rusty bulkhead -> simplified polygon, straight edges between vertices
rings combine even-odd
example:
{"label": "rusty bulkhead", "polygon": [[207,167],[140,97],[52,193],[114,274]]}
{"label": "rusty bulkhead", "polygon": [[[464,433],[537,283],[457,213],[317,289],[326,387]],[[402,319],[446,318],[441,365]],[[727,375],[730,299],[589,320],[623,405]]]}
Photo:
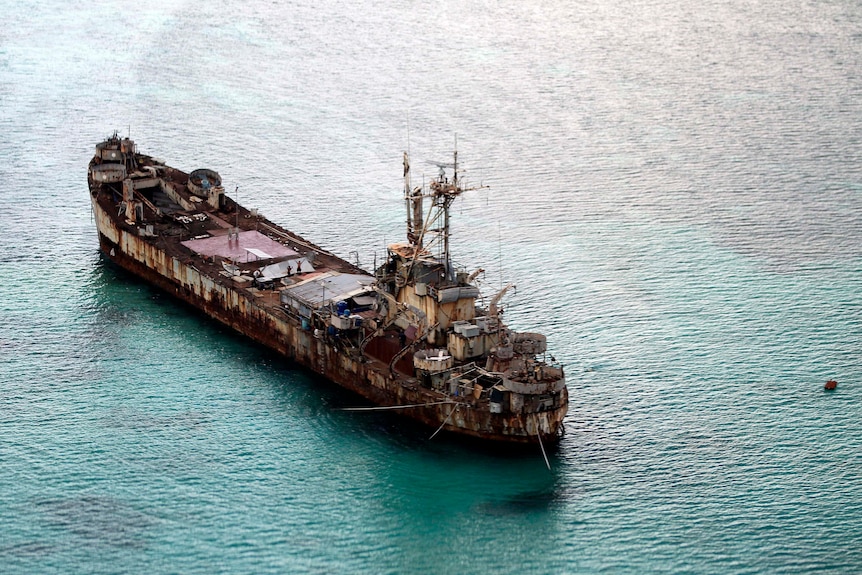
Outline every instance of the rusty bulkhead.
{"label": "rusty bulkhead", "polygon": [[137,151],[134,141],[114,135],[98,145],[87,176],[102,250],[113,262],[243,334],[373,402],[438,430],[501,443],[554,443],[561,435],[568,402],[563,366],[546,360],[547,341],[542,334],[513,332],[503,322],[498,304],[511,285],[504,287],[482,308],[476,275],[453,267],[449,251],[449,208],[463,191],[456,163],[441,165],[440,175],[427,186],[411,188],[409,158],[404,154],[404,196],[407,213],[407,242],[388,245],[388,259],[371,274],[236,203],[226,195],[218,172],[202,168],[187,174]]}

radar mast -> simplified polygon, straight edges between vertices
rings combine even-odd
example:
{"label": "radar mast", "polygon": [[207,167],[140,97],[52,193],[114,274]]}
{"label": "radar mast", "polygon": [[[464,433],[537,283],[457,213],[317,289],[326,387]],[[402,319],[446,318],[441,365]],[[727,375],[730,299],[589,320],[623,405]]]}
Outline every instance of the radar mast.
{"label": "radar mast", "polygon": [[[450,206],[464,192],[478,188],[462,188],[458,163],[458,152],[456,146],[452,163],[430,162],[440,168],[437,177],[426,187],[410,188],[410,167],[408,155],[404,153],[405,198],[407,209],[407,237],[414,255],[414,262],[421,252],[436,246],[439,251],[439,258],[444,267],[444,281],[451,283],[455,282],[455,276],[451,260],[450,247]],[[430,200],[430,207],[427,214],[423,214],[425,199]],[[446,171],[451,169],[451,178]]]}

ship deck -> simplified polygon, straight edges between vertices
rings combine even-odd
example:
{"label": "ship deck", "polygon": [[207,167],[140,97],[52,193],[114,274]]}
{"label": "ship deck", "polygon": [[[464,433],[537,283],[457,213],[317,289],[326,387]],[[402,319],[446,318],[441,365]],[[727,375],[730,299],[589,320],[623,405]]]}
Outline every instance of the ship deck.
{"label": "ship deck", "polygon": [[[304,281],[329,272],[363,274],[367,272],[260,215],[245,208],[225,195],[223,209],[215,208],[193,197],[187,188],[188,174],[159,164],[147,156],[138,156],[139,168],[157,167],[165,186],[170,186],[172,192],[196,208],[186,210],[158,187],[139,191],[145,199],[143,221],[152,226],[152,234],[141,238],[157,246],[168,256],[190,264],[217,283],[246,291],[262,305],[276,312],[284,313],[275,288]],[[268,265],[287,261],[294,262],[291,275],[275,282],[271,289],[263,289],[253,281],[255,272]],[[108,212],[116,212],[117,199],[123,197],[120,186],[103,185],[97,193],[97,201]],[[138,233],[139,224],[118,218],[117,225],[134,234]],[[223,262],[235,267],[237,273],[226,272]],[[296,263],[301,265],[301,273],[296,273]]]}
{"label": "ship deck", "polygon": [[[376,288],[373,275],[225,196],[217,173],[208,170],[194,171],[219,180],[211,187],[201,187],[184,172],[165,165],[148,156],[137,154],[126,162],[128,174],[111,161],[91,171],[90,188],[99,223],[101,248],[113,261],[250,338],[357,393],[379,406],[408,409],[403,413],[427,425],[475,437],[517,443],[529,443],[534,435],[543,434],[553,442],[566,407],[565,393],[556,407],[543,396],[533,399],[528,412],[523,402],[511,412],[501,413],[505,390],[497,389],[496,401],[489,390],[500,378],[487,382],[468,375],[478,368],[462,358],[456,364],[448,382],[430,380],[427,373],[414,372],[414,358],[405,342],[415,337],[396,321],[400,312],[386,314],[391,305],[409,307]],[[103,181],[96,183],[94,173]]]}
{"label": "ship deck", "polygon": [[[366,271],[258,214],[245,208],[226,195],[223,208],[216,208],[193,197],[187,187],[188,173],[163,165],[148,156],[137,155],[140,177],[147,177],[150,166],[157,168],[162,182],[174,194],[196,209],[185,209],[163,190],[156,187],[139,191],[145,200],[143,222],[152,226],[152,232],[141,239],[155,246],[166,255],[193,267],[216,283],[246,294],[258,306],[275,316],[301,321],[282,305],[280,294],[281,288],[325,276],[330,272],[371,275]],[[367,366],[381,371],[389,369],[389,362],[401,349],[397,332],[393,330],[376,337],[363,352]],[[122,187],[118,184],[96,186],[92,189],[97,201],[107,213],[116,213],[118,199],[122,198]],[[287,262],[292,266],[291,275],[262,285],[255,281],[255,272],[278,262]],[[394,366],[407,385],[413,380],[411,358],[404,358]],[[118,217],[115,221],[118,227],[137,235],[141,225]],[[224,263],[235,267],[233,273],[227,271]],[[437,394],[429,392],[429,397],[437,398]],[[301,270],[297,273],[297,265],[301,262]]]}

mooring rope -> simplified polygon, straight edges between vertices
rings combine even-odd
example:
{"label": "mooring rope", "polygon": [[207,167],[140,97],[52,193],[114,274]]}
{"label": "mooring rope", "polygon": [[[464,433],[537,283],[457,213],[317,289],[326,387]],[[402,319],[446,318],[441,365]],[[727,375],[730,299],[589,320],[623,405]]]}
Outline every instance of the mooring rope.
{"label": "mooring rope", "polygon": [[447,423],[451,417],[454,412],[460,407],[456,405],[450,412],[439,428],[429,437],[429,440],[433,439],[443,428]]}
{"label": "mooring rope", "polygon": [[444,400],[446,401],[441,401],[422,404],[414,404],[390,406],[370,407],[358,407],[338,408],[338,410],[345,411],[377,411],[409,408],[424,407],[445,404],[453,404],[458,403],[451,400]]}
{"label": "mooring rope", "polygon": [[537,436],[540,447],[547,467],[550,472],[551,469],[550,464],[543,445],[541,438],[541,428],[540,428],[538,415],[536,416],[537,432]]}

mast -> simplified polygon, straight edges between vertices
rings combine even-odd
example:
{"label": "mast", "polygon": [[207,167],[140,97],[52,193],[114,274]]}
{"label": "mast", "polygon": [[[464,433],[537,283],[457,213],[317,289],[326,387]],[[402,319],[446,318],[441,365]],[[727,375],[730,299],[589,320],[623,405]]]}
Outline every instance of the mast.
{"label": "mast", "polygon": [[450,228],[449,209],[454,200],[462,191],[458,177],[458,164],[457,139],[456,141],[456,148],[453,153],[453,170],[452,195],[447,195],[447,199],[444,205],[444,225],[443,229],[444,241],[444,258],[446,273],[446,279],[451,281],[455,279],[451,263],[450,252]]}
{"label": "mast", "polygon": [[423,211],[423,196],[421,188],[411,189],[410,176],[410,166],[408,153],[404,152],[403,164],[404,166],[404,194],[407,213],[407,233],[408,241],[418,249],[422,247]]}
{"label": "mast", "polygon": [[414,228],[412,214],[411,197],[410,174],[410,167],[408,154],[405,150],[403,154],[403,162],[404,194],[407,216],[406,220],[408,240],[410,238]]}
{"label": "mast", "polygon": [[[409,175],[410,167],[407,152],[404,153],[404,171],[405,199],[407,211],[407,235],[409,243],[414,249],[412,259],[415,264],[421,250],[435,245],[439,251],[439,263],[443,265],[444,276],[443,280],[448,283],[456,281],[451,259],[450,246],[450,206],[462,193],[476,188],[462,189],[459,174],[457,146],[451,163],[441,163],[433,162],[439,169],[438,176],[426,187],[417,187],[411,190]],[[424,214],[423,202],[426,198],[431,200],[429,212]],[[453,169],[451,181],[447,176],[447,169]]]}
{"label": "mast", "polygon": [[434,203],[442,213],[443,218],[442,227],[438,230],[443,239],[442,256],[445,272],[445,280],[454,281],[454,275],[451,262],[450,245],[450,206],[459,195],[464,191],[460,186],[458,175],[457,148],[453,154],[453,162],[451,166],[453,170],[453,178],[450,183],[445,175],[445,164],[440,164],[440,177],[431,184]]}

